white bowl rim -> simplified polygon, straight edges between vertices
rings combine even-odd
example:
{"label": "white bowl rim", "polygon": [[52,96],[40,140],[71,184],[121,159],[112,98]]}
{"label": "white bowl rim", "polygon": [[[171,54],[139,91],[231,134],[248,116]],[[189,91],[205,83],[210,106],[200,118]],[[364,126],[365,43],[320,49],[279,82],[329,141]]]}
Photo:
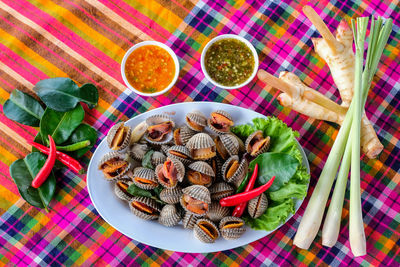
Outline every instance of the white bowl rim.
{"label": "white bowl rim", "polygon": [[[254,46],[248,40],[243,37],[239,35],[233,34],[223,34],[215,37],[208,42],[204,48],[201,54],[201,68],[203,73],[207,79],[209,81],[216,86],[225,89],[229,90],[241,88],[251,82],[256,75],[259,65],[259,61],[257,52]],[[246,45],[252,52],[254,59],[254,67],[252,75],[245,81],[242,83],[238,85],[232,86],[225,86],[217,82],[210,77],[207,72],[204,63],[205,55],[210,46],[217,41],[224,39],[234,39],[239,40],[246,44]]]}
{"label": "white bowl rim", "polygon": [[[163,43],[156,41],[142,41],[132,46],[125,54],[122,60],[121,65],[121,75],[123,79],[126,86],[132,91],[139,95],[144,96],[157,96],[165,93],[171,89],[174,85],[176,82],[178,78],[180,69],[179,62],[179,61],[176,54],[175,53],[170,47]],[[174,62],[175,66],[175,74],[170,84],[164,89],[158,92],[152,93],[145,93],[138,90],[133,87],[128,81],[125,74],[125,68],[126,62],[130,54],[135,50],[140,47],[144,46],[147,45],[154,45],[162,48],[166,50],[171,56]]]}

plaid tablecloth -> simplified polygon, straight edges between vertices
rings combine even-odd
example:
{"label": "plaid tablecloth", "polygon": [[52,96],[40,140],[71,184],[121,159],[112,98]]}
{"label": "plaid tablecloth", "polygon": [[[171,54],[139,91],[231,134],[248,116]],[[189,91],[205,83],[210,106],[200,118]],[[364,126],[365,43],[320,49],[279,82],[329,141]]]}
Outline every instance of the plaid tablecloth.
{"label": "plaid tablecloth", "polygon": [[[134,241],[115,230],[100,217],[90,200],[85,182],[70,171],[57,173],[57,190],[49,213],[31,206],[21,199],[9,173],[9,164],[31,152],[24,140],[33,138],[38,130],[12,122],[0,112],[0,265],[106,265],[189,265],[327,265],[338,266],[342,264],[400,266],[400,186],[400,111],[399,23],[400,17],[399,1],[304,1],[178,1],[159,0],[155,1],[89,0],[0,0],[0,101],[3,105],[14,87],[32,93],[33,85],[42,79],[50,77],[70,77],[80,84],[90,82],[97,85],[100,95],[99,106],[87,114],[84,120],[99,131],[98,145],[111,125],[120,120],[126,120],[147,110],[174,103],[188,101],[208,101],[228,103],[251,109],[264,114],[277,116],[300,133],[300,142],[307,153],[312,175],[309,193],[298,213],[284,226],[268,236],[246,246],[211,254],[186,254],[163,250]],[[322,247],[320,234],[309,250],[300,250],[292,245],[294,234],[338,130],[336,125],[308,118],[280,105],[277,100],[278,91],[255,80],[242,89],[229,91],[216,88],[205,79],[200,67],[200,54],[206,43],[218,34],[231,33],[241,35],[250,41],[259,52],[260,67],[276,75],[283,70],[293,71],[307,84],[337,101],[339,96],[327,66],[313,50],[310,38],[320,36],[301,11],[302,6],[308,3],[314,7],[333,32],[341,19],[374,14],[394,18],[394,27],[366,104],[366,112],[385,147],[377,161],[362,157],[362,200],[368,255],[364,257],[354,258],[349,248],[348,233],[349,194],[346,195],[339,241],[332,249]],[[125,51],[135,43],[152,39],[168,44],[177,54],[182,68],[177,83],[169,93],[155,98],[141,97],[127,91],[120,74],[120,63]],[[86,165],[94,149],[83,160]]]}

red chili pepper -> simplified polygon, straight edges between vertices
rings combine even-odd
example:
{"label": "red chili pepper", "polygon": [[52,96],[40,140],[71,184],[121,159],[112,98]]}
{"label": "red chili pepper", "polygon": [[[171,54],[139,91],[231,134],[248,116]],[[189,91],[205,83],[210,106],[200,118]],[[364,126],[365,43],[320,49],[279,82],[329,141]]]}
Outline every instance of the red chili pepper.
{"label": "red chili pepper", "polygon": [[[245,192],[247,192],[253,189],[256,179],[258,175],[258,164],[256,163],[251,177],[244,191]],[[243,202],[236,206],[233,211],[232,216],[239,217],[241,217],[242,216],[247,205],[247,202]]]}
{"label": "red chili pepper", "polygon": [[38,188],[45,182],[51,171],[55,163],[56,157],[56,146],[54,140],[49,134],[48,138],[49,138],[50,145],[48,157],[45,163],[41,169],[33,180],[31,184],[33,188]]}
{"label": "red chili pepper", "polygon": [[[85,171],[83,167],[78,161],[71,157],[59,151],[56,151],[56,158],[66,166],[71,169],[75,172],[79,174],[83,174]],[[43,145],[36,143],[32,141],[28,141],[28,145],[29,144],[36,148],[43,153],[47,154],[48,156],[49,152],[49,148]]]}
{"label": "red chili pepper", "polygon": [[267,190],[272,184],[275,178],[275,176],[273,176],[267,183],[257,188],[247,192],[243,192],[235,195],[226,197],[221,199],[220,201],[220,205],[223,206],[234,206],[244,202],[246,202],[258,196]]}

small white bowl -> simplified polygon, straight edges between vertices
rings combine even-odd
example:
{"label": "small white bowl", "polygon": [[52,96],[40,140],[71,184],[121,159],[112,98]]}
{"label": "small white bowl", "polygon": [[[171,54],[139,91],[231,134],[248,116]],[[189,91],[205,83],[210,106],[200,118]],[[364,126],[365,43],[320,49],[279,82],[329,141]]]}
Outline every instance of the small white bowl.
{"label": "small white bowl", "polygon": [[[154,41],[144,41],[139,43],[138,43],[131,47],[125,54],[122,60],[121,65],[121,74],[124,81],[127,87],[131,90],[137,94],[144,96],[157,96],[165,93],[171,89],[178,79],[180,67],[179,68],[179,63],[178,59],[176,55],[172,49],[166,45],[160,42]],[[170,84],[164,89],[158,92],[152,93],[145,93],[138,90],[133,87],[129,82],[126,77],[125,72],[125,65],[128,58],[131,53],[136,49],[146,45],[154,45],[162,48],[168,52],[172,58],[174,62],[175,66],[175,74]]]}
{"label": "small white bowl", "polygon": [[[229,90],[234,89],[240,88],[248,84],[255,76],[257,72],[259,65],[259,61],[257,52],[254,47],[249,41],[242,37],[238,35],[232,34],[223,34],[225,35],[220,35],[216,37],[209,41],[203,50],[201,54],[201,65],[202,71],[206,78],[213,84],[218,87]],[[240,41],[244,43],[252,52],[254,59],[254,67],[252,75],[245,81],[242,83],[238,85],[232,86],[225,86],[217,82],[210,77],[205,67],[205,61],[204,63],[206,53],[210,46],[217,41],[221,40],[223,39],[235,39]]]}

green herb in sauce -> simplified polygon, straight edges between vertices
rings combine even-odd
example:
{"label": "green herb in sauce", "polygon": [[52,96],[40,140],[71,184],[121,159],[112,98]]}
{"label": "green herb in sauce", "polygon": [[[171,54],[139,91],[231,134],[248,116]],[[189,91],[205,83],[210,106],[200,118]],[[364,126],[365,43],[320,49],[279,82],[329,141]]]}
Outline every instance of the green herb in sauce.
{"label": "green herb in sauce", "polygon": [[246,44],[236,39],[229,38],[220,40],[212,44],[207,51],[205,57],[205,67],[208,74],[213,80],[225,86],[236,86],[246,81],[251,75],[253,71],[255,62],[252,52],[247,46]]}

